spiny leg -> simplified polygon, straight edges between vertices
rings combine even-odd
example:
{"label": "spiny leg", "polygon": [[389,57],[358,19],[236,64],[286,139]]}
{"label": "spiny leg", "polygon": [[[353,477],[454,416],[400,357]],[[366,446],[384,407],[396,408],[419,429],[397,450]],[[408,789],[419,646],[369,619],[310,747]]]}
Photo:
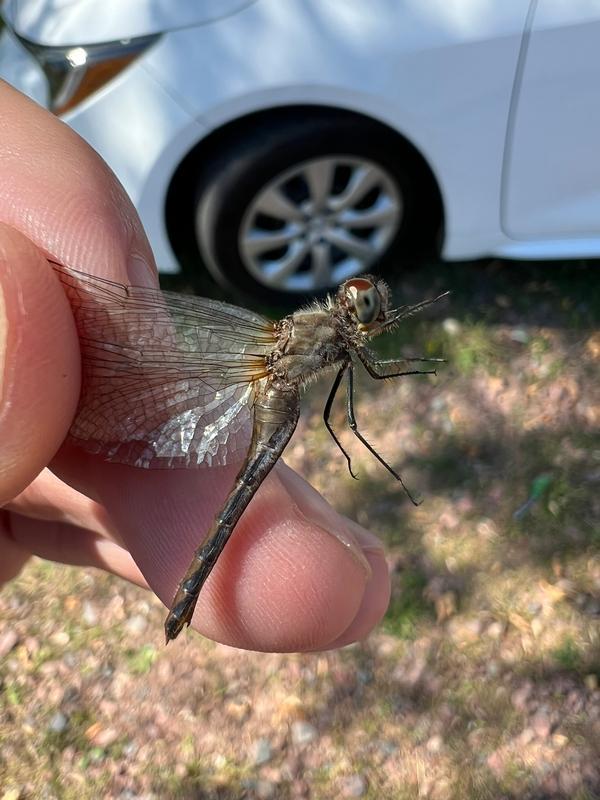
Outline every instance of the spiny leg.
{"label": "spiny leg", "polygon": [[401,477],[381,456],[364,437],[358,430],[357,422],[354,414],[353,397],[354,386],[353,385],[353,368],[351,364],[347,371],[348,376],[347,391],[347,414],[349,426],[354,434],[362,443],[389,472],[399,481],[408,497],[415,506],[421,505],[414,498],[404,483]]}
{"label": "spiny leg", "polygon": [[379,360],[374,360],[373,363],[378,367],[382,367],[391,364],[398,364],[404,362],[425,362],[446,363],[448,359],[433,357],[408,357],[404,358],[400,358]]}
{"label": "spiny leg", "polygon": [[426,307],[431,305],[448,296],[452,292],[446,291],[434,298],[420,302],[411,306],[407,306],[392,310],[388,313],[388,317],[384,323],[375,332],[380,333],[387,329],[391,328],[398,324],[401,320],[411,316]]}
{"label": "spiny leg", "polygon": [[[414,370],[394,372],[390,373],[380,372],[376,371],[392,364],[398,364],[404,361],[411,361],[412,359],[395,359],[380,361],[371,361],[366,353],[358,351],[358,355],[366,370],[371,377],[378,380],[413,375],[425,375],[430,374],[437,375],[436,369],[430,370]],[[438,359],[428,359],[426,360],[438,361]],[[425,359],[414,359],[420,361]]]}
{"label": "spiny leg", "polygon": [[329,421],[332,406],[344,374],[349,364],[344,364],[340,369],[337,374],[333,384],[325,406],[323,418],[326,427],[336,444],[346,459],[349,471],[352,477],[357,480],[358,479],[352,469],[350,457],[339,440]]}

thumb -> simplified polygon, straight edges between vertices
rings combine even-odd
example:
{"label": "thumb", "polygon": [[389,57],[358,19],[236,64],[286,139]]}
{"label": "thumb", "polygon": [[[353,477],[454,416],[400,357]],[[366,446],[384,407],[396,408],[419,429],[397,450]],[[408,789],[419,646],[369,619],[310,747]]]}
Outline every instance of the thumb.
{"label": "thumb", "polygon": [[80,359],[77,335],[68,302],[59,283],[40,251],[23,235],[11,227],[0,223],[0,505],[20,493],[48,463],[66,436],[76,410],[80,384]]}

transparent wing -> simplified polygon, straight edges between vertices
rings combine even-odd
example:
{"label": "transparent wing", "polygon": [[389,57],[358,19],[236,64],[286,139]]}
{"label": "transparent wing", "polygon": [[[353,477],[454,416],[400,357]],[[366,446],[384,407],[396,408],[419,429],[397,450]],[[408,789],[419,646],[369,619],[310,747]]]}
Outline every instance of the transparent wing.
{"label": "transparent wing", "polygon": [[266,357],[275,345],[274,323],[245,309],[212,300],[140,287],[128,287],[54,264],[73,310],[82,350],[82,390],[78,412],[68,436],[77,444],[110,460],[146,468],[187,467],[230,463],[244,459],[252,431],[252,408],[257,384],[266,377]]}

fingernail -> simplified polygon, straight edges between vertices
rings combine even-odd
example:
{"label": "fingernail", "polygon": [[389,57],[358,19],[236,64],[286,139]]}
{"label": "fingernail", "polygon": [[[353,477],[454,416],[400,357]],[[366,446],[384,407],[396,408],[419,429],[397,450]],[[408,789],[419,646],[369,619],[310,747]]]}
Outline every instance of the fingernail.
{"label": "fingernail", "polygon": [[0,404],[2,404],[4,387],[4,371],[6,355],[8,332],[8,322],[6,314],[6,309],[3,289],[0,283]]}
{"label": "fingernail", "polygon": [[364,570],[368,578],[371,574],[371,567],[365,554],[365,550],[372,550],[378,541],[374,536],[337,513],[321,496],[318,492],[285,464],[281,464],[278,470],[278,475],[293,498],[300,514],[307,520],[338,540],[351,554]]}
{"label": "fingernail", "polygon": [[354,521],[349,519],[344,519],[347,525],[364,552],[385,555],[385,551],[381,541],[376,535],[364,528]]}
{"label": "fingernail", "polygon": [[156,270],[154,266],[149,264],[141,255],[133,253],[130,257],[127,266],[128,275],[132,286],[139,286],[149,288],[158,288],[158,279]]}

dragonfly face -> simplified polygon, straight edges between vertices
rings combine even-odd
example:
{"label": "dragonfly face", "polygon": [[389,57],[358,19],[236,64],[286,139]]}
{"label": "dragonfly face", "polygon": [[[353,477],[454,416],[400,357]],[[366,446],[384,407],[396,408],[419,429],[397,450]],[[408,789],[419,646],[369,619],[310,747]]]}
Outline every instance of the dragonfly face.
{"label": "dragonfly face", "polygon": [[337,367],[337,374],[324,413],[325,424],[346,459],[353,476],[350,459],[329,422],[332,403],[343,378],[347,376],[347,413],[350,429],[411,496],[399,476],[368,443],[358,429],[353,406],[353,361],[359,360],[374,380],[436,371],[407,369],[407,362],[444,360],[419,358],[377,362],[367,348],[368,340],[437,299],[390,310],[387,284],[370,276],[347,280],[327,302],[296,312],[276,324],[248,310],[215,301],[139,287],[126,287],[58,264],[54,266],[71,304],[80,339],[82,358],[82,391],[78,411],[68,436],[73,443],[108,460],[143,468],[197,467],[242,462],[235,483],[179,586],[165,624],[167,641],[174,639],[191,619],[200,591],[248,503],[285,448],[298,422],[300,389],[325,368]]}
{"label": "dragonfly face", "polygon": [[373,327],[376,323],[384,321],[387,312],[389,293],[387,285],[382,281],[375,281],[369,277],[345,281],[339,288],[337,298],[339,304],[346,307],[356,318],[361,329],[368,330]]}

